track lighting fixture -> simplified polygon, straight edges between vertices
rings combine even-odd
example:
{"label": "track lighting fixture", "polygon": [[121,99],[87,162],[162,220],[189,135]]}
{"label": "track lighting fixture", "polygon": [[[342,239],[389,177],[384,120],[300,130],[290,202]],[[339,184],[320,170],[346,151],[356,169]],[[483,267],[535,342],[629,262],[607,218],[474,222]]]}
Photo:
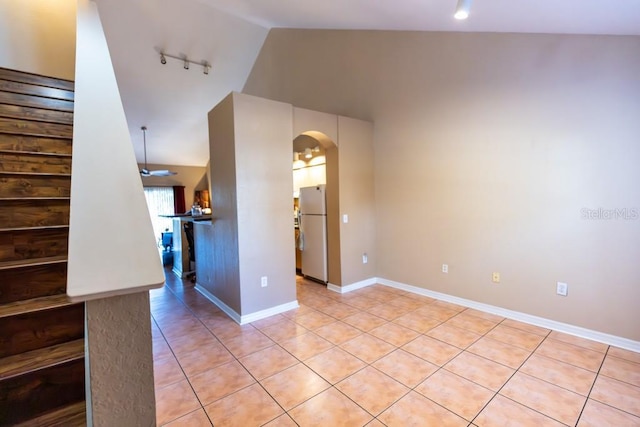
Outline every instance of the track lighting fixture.
{"label": "track lighting fixture", "polygon": [[314,153],[319,153],[320,151],[320,146],[318,145],[312,148],[310,147],[306,148],[302,151],[293,153],[294,161],[302,160],[300,159],[303,157],[307,160],[312,159],[314,155]]}
{"label": "track lighting fixture", "polygon": [[467,19],[469,15],[471,3],[471,0],[458,0],[457,6],[456,9],[454,16],[455,19],[462,20]]}
{"label": "track lighting fixture", "polygon": [[198,65],[203,67],[203,74],[208,75],[212,67],[212,66],[209,62],[205,60],[199,61],[195,61],[191,60],[185,55],[173,55],[162,52],[160,52],[160,61],[163,65],[167,63],[167,58],[170,58],[182,61],[184,70],[190,70],[190,64]]}

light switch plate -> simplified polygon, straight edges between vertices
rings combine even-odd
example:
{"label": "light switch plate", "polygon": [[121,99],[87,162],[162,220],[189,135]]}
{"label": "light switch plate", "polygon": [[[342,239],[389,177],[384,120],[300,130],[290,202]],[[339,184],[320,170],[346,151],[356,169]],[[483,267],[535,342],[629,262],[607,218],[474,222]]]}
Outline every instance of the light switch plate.
{"label": "light switch plate", "polygon": [[349,222],[348,214],[343,214],[343,223],[345,223],[345,224]]}

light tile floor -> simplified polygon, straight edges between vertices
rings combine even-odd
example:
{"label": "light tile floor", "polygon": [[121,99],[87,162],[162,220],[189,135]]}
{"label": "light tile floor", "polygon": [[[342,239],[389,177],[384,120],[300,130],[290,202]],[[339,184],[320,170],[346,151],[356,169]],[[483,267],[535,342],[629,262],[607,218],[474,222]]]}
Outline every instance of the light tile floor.
{"label": "light tile floor", "polygon": [[405,426],[640,426],[640,354],[379,285],[375,285],[342,295],[327,290],[324,286],[298,278],[297,290],[300,308],[240,327],[186,283],[168,274],[166,287],[150,292],[152,317],[157,420],[159,426]]}

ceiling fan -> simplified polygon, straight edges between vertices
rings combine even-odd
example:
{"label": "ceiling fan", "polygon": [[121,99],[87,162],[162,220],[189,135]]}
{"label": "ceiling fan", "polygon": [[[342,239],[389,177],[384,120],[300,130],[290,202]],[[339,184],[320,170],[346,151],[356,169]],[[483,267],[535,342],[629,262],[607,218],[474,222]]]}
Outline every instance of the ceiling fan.
{"label": "ceiling fan", "polygon": [[144,156],[144,168],[140,172],[142,177],[154,176],[158,176],[162,177],[167,176],[177,175],[177,172],[173,172],[168,170],[149,170],[147,166],[146,142],[146,133],[147,127],[142,125],[141,129],[143,132]]}

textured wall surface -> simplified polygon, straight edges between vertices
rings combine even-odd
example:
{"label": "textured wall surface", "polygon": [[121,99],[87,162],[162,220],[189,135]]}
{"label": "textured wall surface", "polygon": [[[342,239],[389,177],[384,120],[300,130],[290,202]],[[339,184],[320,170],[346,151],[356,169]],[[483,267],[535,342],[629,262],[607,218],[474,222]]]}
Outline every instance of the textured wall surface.
{"label": "textured wall surface", "polygon": [[134,294],[86,302],[88,351],[90,370],[91,406],[94,427],[132,427],[155,426],[155,397],[149,299],[148,291]]}

